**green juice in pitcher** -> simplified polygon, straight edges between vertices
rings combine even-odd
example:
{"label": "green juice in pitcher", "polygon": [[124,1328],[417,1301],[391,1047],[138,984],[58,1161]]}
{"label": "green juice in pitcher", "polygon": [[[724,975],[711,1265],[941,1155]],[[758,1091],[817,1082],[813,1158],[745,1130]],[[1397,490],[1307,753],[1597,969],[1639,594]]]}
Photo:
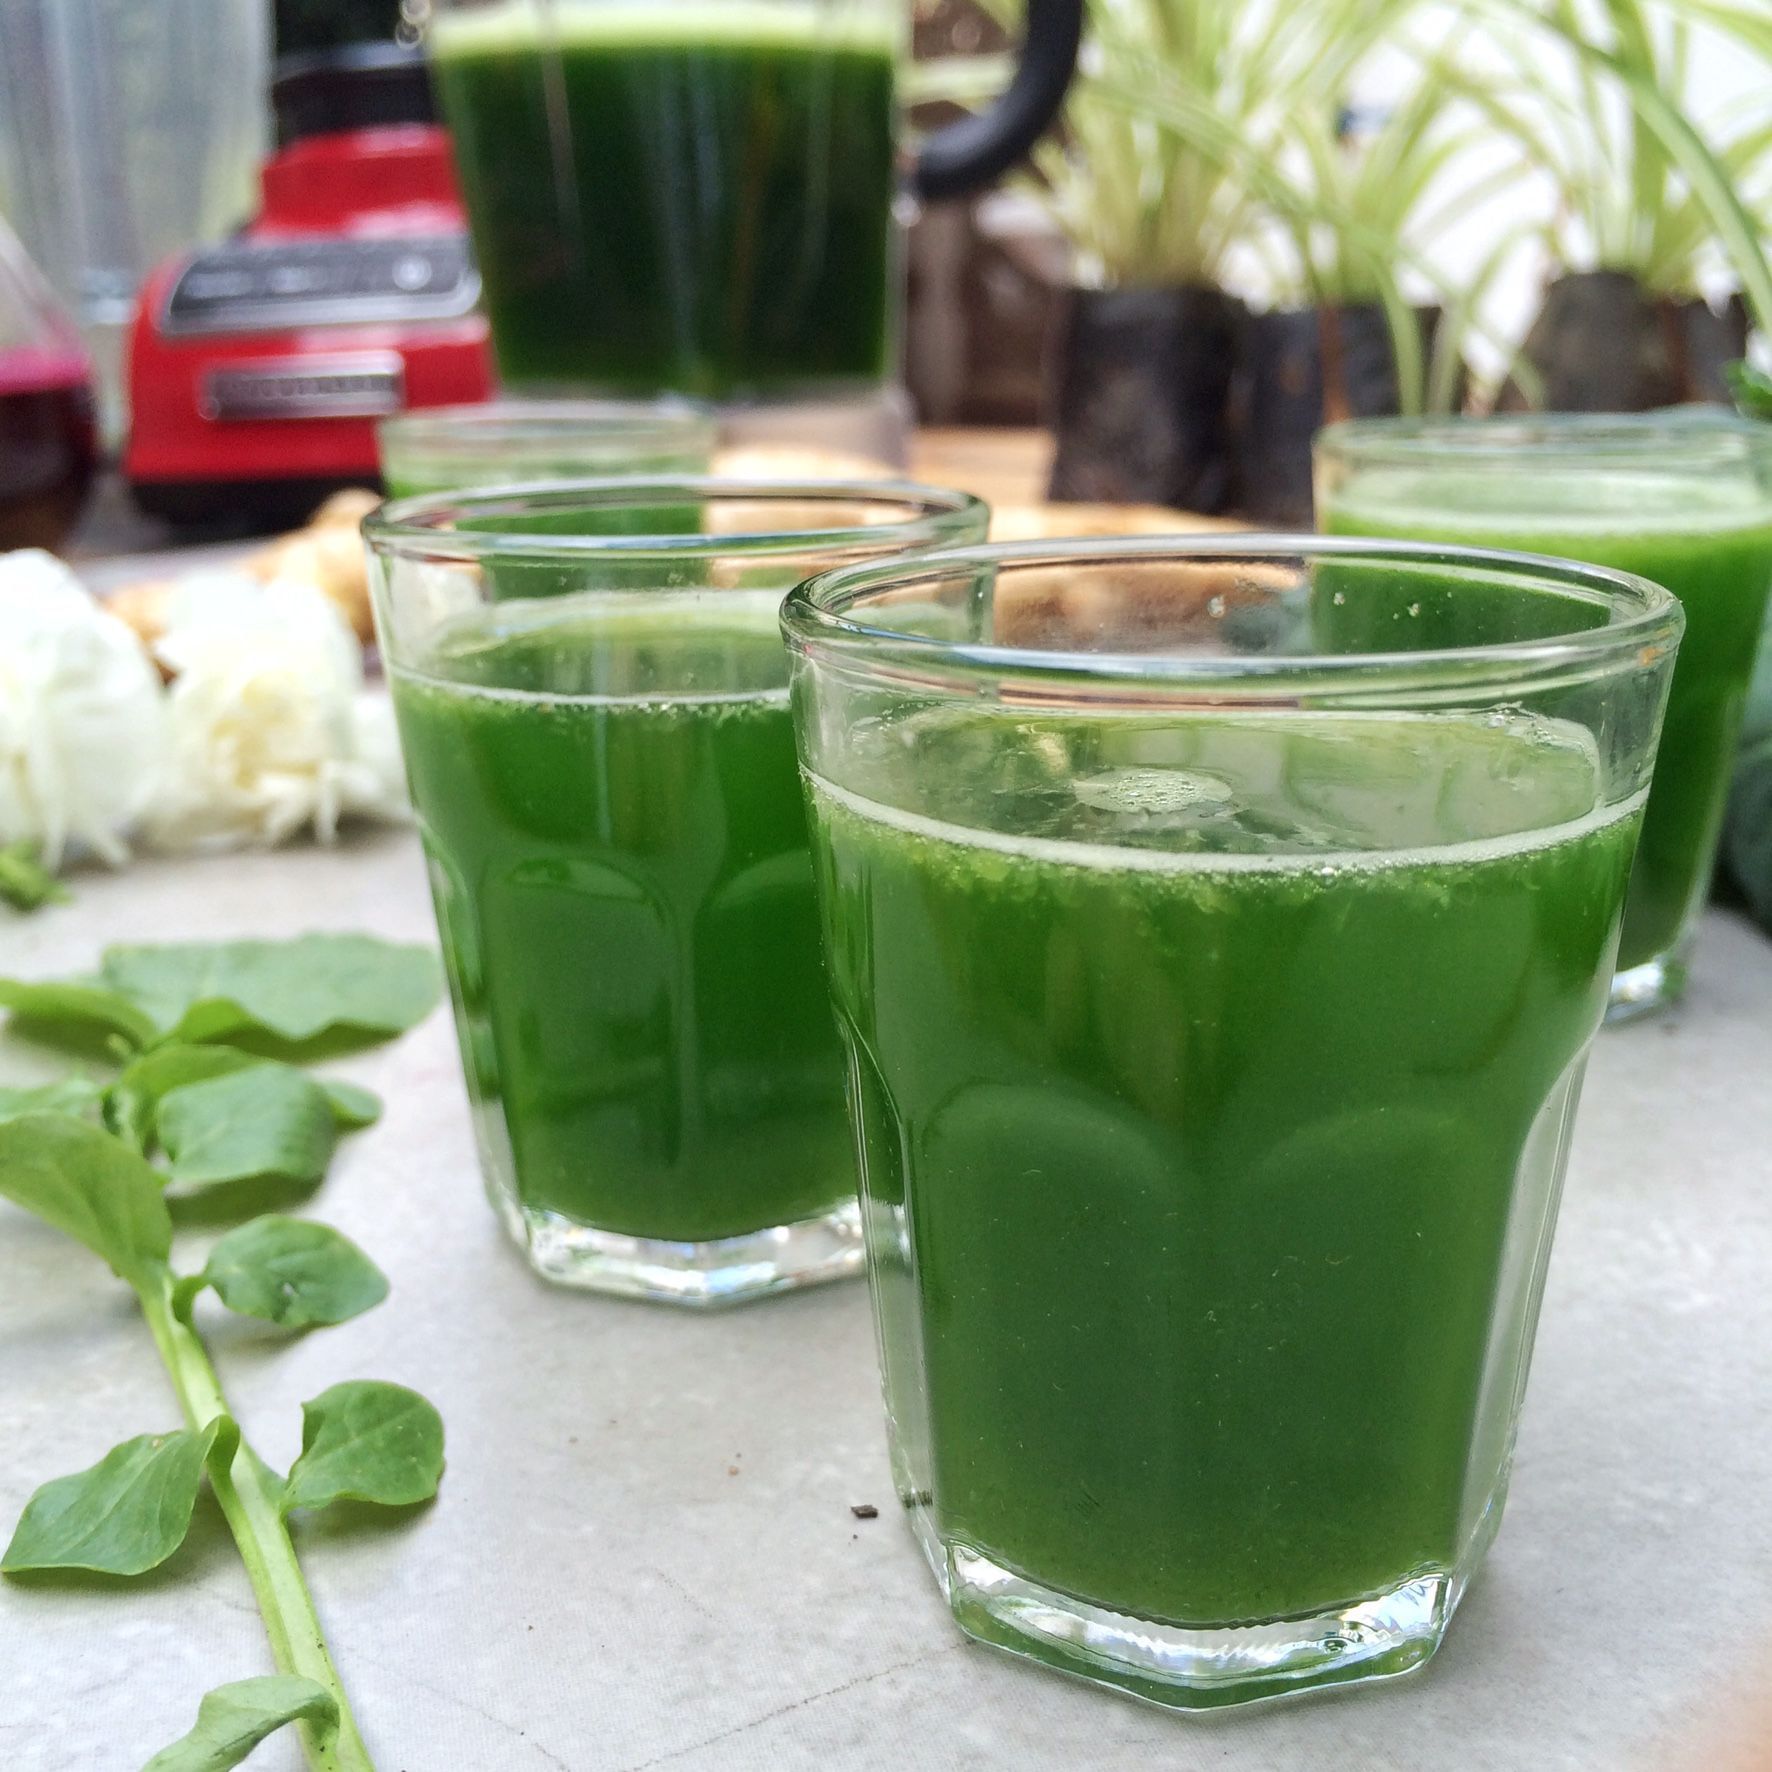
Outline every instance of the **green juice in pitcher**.
{"label": "green juice in pitcher", "polygon": [[[1297,1616],[1419,1588],[1423,1607],[1450,1605],[1498,1520],[1558,1185],[1561,1140],[1605,995],[1641,800],[1602,808],[1597,754],[1585,730],[1518,714],[1057,712],[923,708],[859,724],[836,753],[841,781],[809,781],[832,990],[849,1050],[868,1220],[876,1296],[899,1481],[934,1560],[957,1556],[954,1595],[1009,1591],[1020,1580],[1115,1614],[1202,1628]],[[968,1630],[1007,1642],[993,1613],[955,1597]]]}
{"label": "green juice in pitcher", "polygon": [[793,391],[802,384],[875,383],[888,373],[892,330],[896,10],[867,0],[748,0],[529,4],[508,3],[439,17],[433,28],[433,64],[480,265],[501,377],[509,386],[575,385],[620,391],[665,389],[716,397]]}
{"label": "green juice in pitcher", "polygon": [[425,842],[482,1153],[496,1199],[533,1234],[556,1222],[646,1239],[699,1244],[812,1219],[854,1197],[839,1053],[818,953],[812,874],[785,687],[786,659],[776,626],[777,590],[590,594],[485,611],[438,651],[429,671],[395,670],[393,688],[406,764]]}

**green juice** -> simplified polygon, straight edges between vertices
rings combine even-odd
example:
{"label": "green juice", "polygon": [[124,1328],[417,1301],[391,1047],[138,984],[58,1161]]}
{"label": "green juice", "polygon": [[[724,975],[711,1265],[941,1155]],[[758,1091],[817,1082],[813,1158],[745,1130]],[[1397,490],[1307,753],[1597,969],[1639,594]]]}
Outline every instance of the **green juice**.
{"label": "green juice", "polygon": [[1530,463],[1532,516],[1518,516],[1521,486],[1505,477],[1400,469],[1362,471],[1356,496],[1334,498],[1321,513],[1326,532],[1376,537],[1421,538],[1562,556],[1640,574],[1674,591],[1686,613],[1686,625],[1670,690],[1655,773],[1627,899],[1618,963],[1621,972],[1671,953],[1708,891],[1725,806],[1731,764],[1772,579],[1772,501],[1753,485],[1670,476],[1660,483],[1641,473],[1608,478],[1599,470],[1569,473],[1565,500],[1554,464]]}
{"label": "green juice", "polygon": [[857,724],[834,781],[811,777],[810,799],[832,989],[848,1049],[897,1476],[933,1557],[963,1551],[1044,1588],[1135,1618],[1202,1627],[1313,1614],[1429,1577],[1459,1588],[1498,1517],[1582,1057],[1602,1015],[1640,804],[1600,810],[1592,741],[1572,726],[1518,716],[1359,714],[1068,715],[926,710]]}
{"label": "green juice", "polygon": [[720,397],[880,379],[888,372],[896,274],[893,242],[895,13],[877,6],[792,0],[758,3],[641,5],[611,0],[601,4],[505,5],[437,20],[432,61],[472,228],[501,377],[509,385],[558,384],[642,393],[660,389]]}
{"label": "green juice", "polygon": [[637,1237],[701,1243],[810,1219],[854,1196],[839,1051],[819,959],[806,817],[797,780],[774,589],[766,592],[602,593],[496,606],[439,647],[427,672],[396,671],[392,682],[404,753],[427,855],[483,1154],[496,1188],[527,1221],[559,1219]]}
{"label": "green juice", "polygon": [[[509,459],[495,454],[482,459],[412,466],[385,464],[382,478],[386,497],[391,500],[452,492],[481,491],[524,482],[593,477],[669,478],[673,476],[706,474],[709,463],[706,450],[654,455],[629,454],[601,461],[581,455],[561,457],[557,460],[525,460],[515,473]],[[575,513],[579,533],[647,533],[638,525],[648,519],[645,513],[619,522],[609,513],[600,530],[585,526],[585,513]]]}

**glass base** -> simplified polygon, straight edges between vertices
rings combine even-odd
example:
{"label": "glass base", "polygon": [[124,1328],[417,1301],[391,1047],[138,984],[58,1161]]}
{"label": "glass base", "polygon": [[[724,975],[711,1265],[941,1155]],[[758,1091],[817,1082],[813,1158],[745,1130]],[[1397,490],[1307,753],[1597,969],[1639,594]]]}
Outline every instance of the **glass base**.
{"label": "glass base", "polygon": [[1450,1618],[1451,1577],[1444,1573],[1424,1573],[1384,1595],[1307,1618],[1239,1627],[1189,1628],[1121,1615],[1029,1582],[976,1553],[954,1545],[949,1551],[948,1599],[956,1620],[969,1636],[1094,1682],[1170,1708],[1205,1709],[1255,1702],[1332,1684],[1398,1676],[1422,1665],[1438,1647]]}
{"label": "glass base", "polygon": [[1614,974],[1605,1021],[1609,1026],[1642,1018],[1669,1007],[1682,996],[1687,982],[1687,967],[1683,952],[1676,950]]}
{"label": "glass base", "polygon": [[640,1238],[592,1228],[551,1212],[527,1208],[492,1190],[502,1220],[537,1274],[555,1284],[693,1309],[717,1308],[860,1273],[864,1265],[858,1206],[852,1201],[814,1219],[702,1243]]}
{"label": "glass base", "polygon": [[971,1638],[1112,1690],[1171,1709],[1198,1711],[1279,1699],[1334,1685],[1395,1678],[1423,1666],[1438,1649],[1456,1607],[1498,1530],[1507,1483],[1501,1480],[1455,1569],[1421,1571],[1388,1593],[1302,1618],[1239,1626],[1187,1627],[1120,1614],[1021,1577],[972,1547],[939,1539],[926,1494],[904,1497],[909,1523],[959,1626]]}

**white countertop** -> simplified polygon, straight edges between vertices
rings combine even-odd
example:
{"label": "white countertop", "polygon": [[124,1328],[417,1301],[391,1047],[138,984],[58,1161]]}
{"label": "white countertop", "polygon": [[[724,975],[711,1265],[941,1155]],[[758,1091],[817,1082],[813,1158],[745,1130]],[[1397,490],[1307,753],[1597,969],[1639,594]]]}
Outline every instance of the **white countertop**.
{"label": "white countertop", "polygon": [[[348,1141],[309,1211],[354,1235],[392,1277],[392,1298],[366,1318],[293,1342],[217,1312],[204,1318],[225,1384],[259,1449],[282,1465],[299,1446],[300,1401],[343,1377],[378,1376],[418,1386],[443,1410],[450,1462],[438,1504],[390,1530],[305,1531],[303,1559],[379,1772],[733,1772],[1229,1768],[1236,1772],[1524,1772],[1721,1771],[1699,1738],[1752,1681],[1772,1682],[1772,943],[1729,914],[1708,918],[1688,1005],[1662,1020],[1602,1034],[1589,1072],[1505,1526],[1440,1655],[1423,1674],[1385,1687],[1197,1720],[1161,1713],[966,1644],[948,1617],[892,1505],[865,1287],[857,1282],[701,1318],[547,1289],[504,1243],[478,1188],[452,1037],[442,1012],[403,1041],[340,1066],[388,1097],[383,1124]],[[271,1668],[245,1575],[207,1501],[190,1542],[166,1570],[137,1584],[0,1586],[0,1763],[11,1772],[127,1772],[188,1727],[205,1688]],[[176,1407],[127,1292],[87,1253],[0,1204],[0,1535],[39,1481],[86,1466],[122,1437],[176,1426]],[[316,926],[431,936],[416,842],[402,832],[321,850],[156,865],[76,878],[76,903],[0,923],[0,967],[27,976],[85,968],[105,941],[285,934]],[[0,1082],[27,1081],[53,1067],[32,1050],[0,1040]],[[273,1739],[248,1762],[258,1772],[297,1768],[293,1742]]]}

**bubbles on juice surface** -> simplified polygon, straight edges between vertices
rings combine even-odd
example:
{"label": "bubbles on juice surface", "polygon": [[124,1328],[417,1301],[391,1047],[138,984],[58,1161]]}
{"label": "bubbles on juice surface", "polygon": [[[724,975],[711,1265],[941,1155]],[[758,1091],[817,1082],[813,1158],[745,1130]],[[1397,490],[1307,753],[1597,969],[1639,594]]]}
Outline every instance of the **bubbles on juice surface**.
{"label": "bubbles on juice surface", "polygon": [[1073,791],[1084,804],[1109,812],[1159,819],[1170,816],[1204,813],[1208,816],[1236,798],[1234,785],[1219,777],[1196,772],[1142,768],[1119,768],[1073,782]]}
{"label": "bubbles on juice surface", "polygon": [[991,709],[924,706],[856,724],[834,780],[858,795],[918,816],[1003,836],[1187,856],[1356,857],[1440,848],[1550,830],[1590,816],[1602,800],[1602,771],[1594,740],[1584,728],[1514,710],[1480,713],[1323,712],[1286,709],[1036,711],[1001,705]]}

